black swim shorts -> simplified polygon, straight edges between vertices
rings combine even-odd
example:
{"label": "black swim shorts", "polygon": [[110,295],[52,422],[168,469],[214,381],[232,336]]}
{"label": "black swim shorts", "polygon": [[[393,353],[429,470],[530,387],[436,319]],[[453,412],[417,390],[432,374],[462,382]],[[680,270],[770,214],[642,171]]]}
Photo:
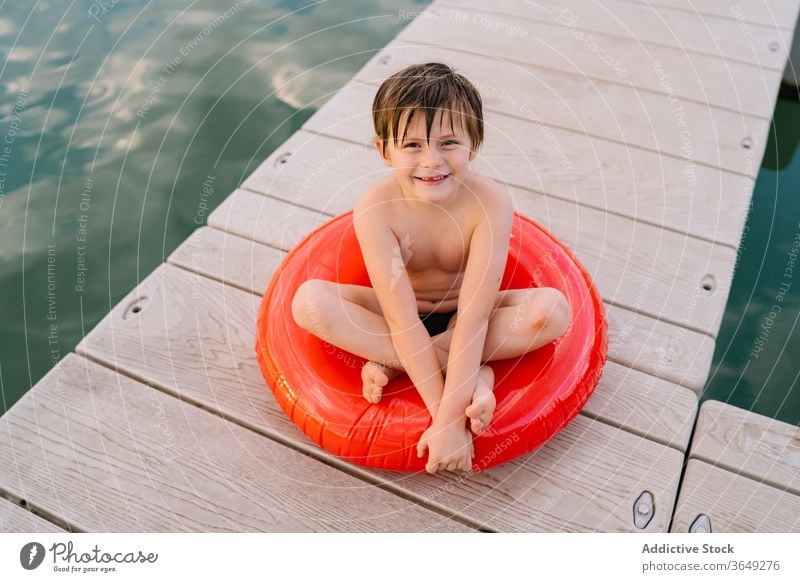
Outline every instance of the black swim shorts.
{"label": "black swim shorts", "polygon": [[456,312],[452,311],[447,313],[435,313],[419,314],[420,319],[431,337],[439,334],[445,331],[450,320]]}

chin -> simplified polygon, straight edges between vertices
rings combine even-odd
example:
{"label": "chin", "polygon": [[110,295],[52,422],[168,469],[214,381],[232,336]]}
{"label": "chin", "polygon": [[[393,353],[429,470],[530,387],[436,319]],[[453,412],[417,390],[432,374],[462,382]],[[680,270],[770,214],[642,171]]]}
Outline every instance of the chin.
{"label": "chin", "polygon": [[423,201],[435,203],[436,202],[443,202],[450,198],[452,193],[449,188],[436,191],[417,189],[416,192],[418,199]]}

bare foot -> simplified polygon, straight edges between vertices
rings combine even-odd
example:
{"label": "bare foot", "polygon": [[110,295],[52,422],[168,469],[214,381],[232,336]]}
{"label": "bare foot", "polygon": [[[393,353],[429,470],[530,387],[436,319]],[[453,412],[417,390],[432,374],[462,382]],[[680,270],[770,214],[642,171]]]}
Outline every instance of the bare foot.
{"label": "bare foot", "polygon": [[401,371],[386,367],[376,362],[368,361],[363,367],[361,372],[362,382],[362,392],[365,399],[369,402],[375,404],[381,400],[383,389],[390,381],[400,373]]}
{"label": "bare foot", "polygon": [[492,419],[496,404],[496,400],[493,393],[494,383],[494,373],[490,366],[482,366],[479,370],[476,384],[471,403],[466,409],[466,416],[470,418],[470,426],[473,433],[477,435],[487,428]]}

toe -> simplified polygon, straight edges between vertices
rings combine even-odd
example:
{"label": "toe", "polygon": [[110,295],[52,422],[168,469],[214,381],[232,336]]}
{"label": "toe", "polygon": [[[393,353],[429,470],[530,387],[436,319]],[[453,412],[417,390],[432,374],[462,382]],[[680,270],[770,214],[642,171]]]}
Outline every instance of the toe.
{"label": "toe", "polygon": [[482,431],[484,427],[484,423],[479,419],[472,419],[470,425],[471,425],[471,429],[474,434],[478,434]]}
{"label": "toe", "polygon": [[390,382],[389,373],[385,370],[379,370],[375,375],[374,379],[375,385],[381,387],[385,387]]}
{"label": "toe", "polygon": [[365,399],[369,402],[374,404],[379,402],[382,394],[382,392],[380,389],[373,386],[364,389],[363,395]]}

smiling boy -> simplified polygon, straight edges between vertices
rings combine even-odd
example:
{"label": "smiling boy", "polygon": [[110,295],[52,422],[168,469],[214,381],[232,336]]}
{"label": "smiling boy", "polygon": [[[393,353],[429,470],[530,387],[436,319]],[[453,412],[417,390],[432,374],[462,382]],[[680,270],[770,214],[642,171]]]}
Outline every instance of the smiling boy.
{"label": "smiling boy", "polygon": [[478,434],[489,426],[495,407],[493,371],[485,362],[520,356],[556,339],[566,331],[570,316],[569,304],[559,291],[549,288],[499,290],[506,262],[513,218],[513,203],[505,189],[469,168],[483,140],[482,102],[479,93],[467,79],[440,62],[410,66],[385,80],[373,101],[374,143],[385,164],[395,171],[362,194],[354,207],[354,225],[372,287],[309,280],[299,288],[292,305],[295,322],[334,345],[367,359],[362,371],[363,397],[373,404],[380,401],[384,387],[398,374],[407,373],[421,396],[433,420],[416,447],[421,457],[428,449],[427,471],[471,469],[473,453],[472,433]]}

